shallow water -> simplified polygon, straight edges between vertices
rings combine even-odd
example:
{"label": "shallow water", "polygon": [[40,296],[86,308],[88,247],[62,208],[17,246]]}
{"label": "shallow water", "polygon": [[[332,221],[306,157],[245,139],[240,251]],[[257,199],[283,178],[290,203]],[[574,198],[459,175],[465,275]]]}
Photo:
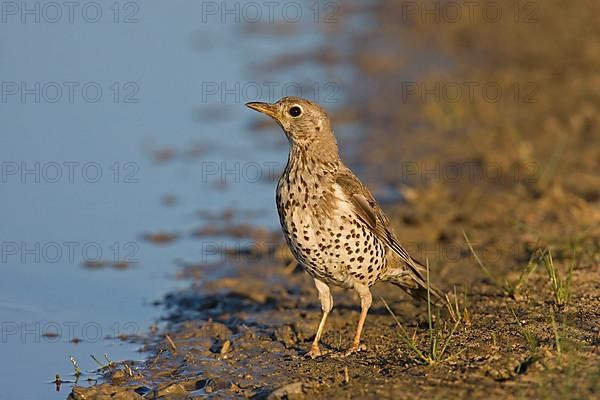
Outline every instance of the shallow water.
{"label": "shallow water", "polygon": [[[118,16],[113,6],[101,4],[101,17],[92,9],[75,8],[71,23],[67,7],[57,21],[55,11],[35,2],[14,3],[16,8],[3,11],[0,35],[2,89],[0,151],[2,174],[0,184],[0,239],[2,246],[0,293],[0,320],[2,324],[0,347],[0,397],[13,399],[66,398],[69,388],[66,383],[58,394],[50,383],[58,373],[63,380],[73,380],[70,356],[74,357],[83,371],[94,371],[98,366],[89,355],[102,359],[106,352],[112,360],[144,360],[138,344],[119,340],[118,335],[143,335],[162,313],[150,304],[177,287],[177,263],[206,261],[201,249],[207,244],[235,245],[230,238],[190,238],[191,231],[206,224],[198,215],[199,210],[243,209],[260,212],[248,219],[266,226],[275,226],[274,183],[266,173],[280,171],[286,158],[285,143],[275,126],[258,135],[249,128],[259,118],[243,107],[244,101],[282,97],[284,84],[293,82],[291,94],[298,83],[317,82],[323,87],[329,78],[320,67],[305,66],[301,77],[289,71],[268,79],[278,84],[270,94],[262,83],[267,79],[248,68],[291,46],[310,46],[320,40],[319,33],[304,29],[305,35],[273,34],[275,24],[266,23],[268,31],[249,38],[246,32],[256,26],[230,17],[223,23],[219,14],[207,14],[204,3],[188,1],[118,3]],[[166,232],[177,234],[178,240],[160,245],[143,240],[143,233]],[[20,9],[40,7],[40,22]],[[223,81],[234,92],[221,98]],[[165,195],[172,196],[173,206],[162,205]],[[264,90],[258,99],[253,91],[257,86]],[[111,264],[126,262],[120,269]],[[308,17],[299,24],[312,23]],[[97,260],[108,264],[99,268]]]}

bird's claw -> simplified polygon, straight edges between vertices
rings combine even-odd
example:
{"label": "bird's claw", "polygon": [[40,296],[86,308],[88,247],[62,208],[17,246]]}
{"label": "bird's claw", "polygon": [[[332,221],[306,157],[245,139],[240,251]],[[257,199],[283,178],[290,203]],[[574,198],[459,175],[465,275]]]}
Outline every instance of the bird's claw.
{"label": "bird's claw", "polygon": [[313,345],[310,350],[305,355],[305,357],[309,357],[312,359],[314,359],[323,355],[318,345]]}
{"label": "bird's claw", "polygon": [[344,352],[343,357],[347,357],[351,355],[360,351],[366,350],[366,346],[363,344],[353,344],[349,349]]}

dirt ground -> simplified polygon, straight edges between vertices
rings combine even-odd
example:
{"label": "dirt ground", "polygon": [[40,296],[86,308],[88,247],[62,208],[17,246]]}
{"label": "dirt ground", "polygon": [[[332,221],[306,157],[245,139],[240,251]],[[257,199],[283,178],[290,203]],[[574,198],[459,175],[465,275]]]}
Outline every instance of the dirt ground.
{"label": "dirt ground", "polygon": [[[102,384],[89,388],[75,388],[70,399],[201,398],[525,398],[580,399],[600,398],[600,40],[600,3],[594,1],[562,2],[551,0],[540,3],[533,23],[516,23],[512,16],[492,25],[477,13],[474,19],[449,23],[418,19],[406,20],[398,1],[380,1],[369,9],[377,29],[353,36],[340,26],[332,36],[354,41],[351,51],[324,49],[316,54],[339,54],[326,62],[351,64],[363,78],[355,87],[347,108],[333,114],[338,123],[352,122],[365,129],[359,148],[345,153],[350,164],[376,193],[399,193],[404,201],[385,201],[385,208],[401,238],[417,259],[430,261],[432,282],[457,300],[460,319],[444,310],[434,318],[434,331],[442,340],[435,356],[430,352],[427,308],[391,285],[377,284],[363,335],[365,350],[345,358],[338,356],[350,343],[359,314],[359,299],[351,292],[334,288],[334,307],[322,341],[329,355],[313,360],[304,357],[322,313],[312,280],[293,264],[284,245],[270,252],[266,243],[281,243],[281,235],[258,228],[236,229],[238,235],[260,244],[254,254],[233,254],[221,265],[190,265],[182,267],[181,278],[190,280],[190,289],[171,294],[164,300],[169,328],[143,340],[143,347],[155,355],[129,373],[126,362],[107,371]],[[498,102],[476,90],[472,100],[465,94],[455,101],[448,94],[423,100],[422,93],[406,96],[407,82],[435,86],[436,82],[464,86],[465,82],[494,83],[505,91]],[[384,298],[408,333],[406,337],[380,298]],[[487,273],[466,244],[465,233],[469,238]],[[507,13],[513,3],[499,1]],[[410,346],[413,342],[423,357]]]}

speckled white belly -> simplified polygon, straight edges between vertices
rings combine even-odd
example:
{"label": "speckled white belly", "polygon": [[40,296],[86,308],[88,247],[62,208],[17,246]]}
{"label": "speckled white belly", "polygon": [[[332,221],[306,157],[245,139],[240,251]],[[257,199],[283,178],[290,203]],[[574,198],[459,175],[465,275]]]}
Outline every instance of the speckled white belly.
{"label": "speckled white belly", "polygon": [[326,282],[349,288],[354,287],[356,283],[371,285],[375,283],[386,266],[386,248],[355,215],[350,205],[339,188],[334,186],[336,202],[329,216],[325,215],[317,202],[301,202],[297,199],[302,197],[302,193],[290,193],[289,186],[285,182],[279,184],[278,195],[280,199],[278,208],[281,224],[291,250],[297,259],[312,276]]}

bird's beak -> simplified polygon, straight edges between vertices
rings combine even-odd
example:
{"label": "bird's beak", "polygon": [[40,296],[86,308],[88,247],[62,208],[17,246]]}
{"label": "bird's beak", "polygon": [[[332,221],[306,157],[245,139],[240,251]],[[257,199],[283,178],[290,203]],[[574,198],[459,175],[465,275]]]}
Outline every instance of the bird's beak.
{"label": "bird's beak", "polygon": [[277,117],[277,108],[276,104],[273,104],[261,102],[250,102],[245,104],[247,107],[276,119]]}

